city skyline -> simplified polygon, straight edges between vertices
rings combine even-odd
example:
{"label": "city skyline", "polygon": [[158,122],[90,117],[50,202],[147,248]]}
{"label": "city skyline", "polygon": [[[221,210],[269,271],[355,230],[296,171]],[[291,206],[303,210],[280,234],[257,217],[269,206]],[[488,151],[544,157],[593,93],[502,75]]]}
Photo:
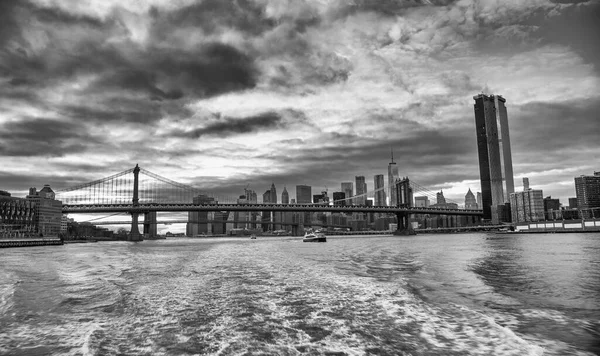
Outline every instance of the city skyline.
{"label": "city skyline", "polygon": [[24,196],[29,187],[48,185],[60,189],[105,177],[138,164],[162,176],[219,194],[241,195],[247,185],[261,193],[273,182],[279,187],[287,186],[293,198],[295,186],[305,184],[319,192],[364,175],[370,191],[374,174],[386,174],[391,147],[400,177],[407,176],[455,201],[462,201],[467,190],[480,191],[472,97],[480,92],[502,94],[507,100],[515,181],[529,176],[544,193],[560,199],[564,206],[575,194],[573,178],[599,169],[596,113],[600,108],[599,46],[594,39],[599,25],[592,20],[600,12],[598,1],[559,3],[541,1],[503,4],[468,1],[401,2],[393,1],[329,4],[319,1],[293,2],[271,1],[225,2],[151,1],[117,5],[117,1],[87,2],[70,7],[60,1],[4,1],[0,6],[0,189]]}

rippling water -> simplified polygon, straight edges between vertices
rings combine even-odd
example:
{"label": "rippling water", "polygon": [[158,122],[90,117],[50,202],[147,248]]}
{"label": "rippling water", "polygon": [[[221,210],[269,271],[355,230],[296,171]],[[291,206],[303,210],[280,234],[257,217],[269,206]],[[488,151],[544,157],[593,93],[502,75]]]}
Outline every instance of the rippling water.
{"label": "rippling water", "polygon": [[0,250],[0,354],[15,355],[253,355],[600,355],[600,234],[555,234],[539,235],[451,234],[404,237],[329,237],[327,243],[302,243],[298,238],[220,239],[191,239],[148,241],[138,243],[116,242]]}

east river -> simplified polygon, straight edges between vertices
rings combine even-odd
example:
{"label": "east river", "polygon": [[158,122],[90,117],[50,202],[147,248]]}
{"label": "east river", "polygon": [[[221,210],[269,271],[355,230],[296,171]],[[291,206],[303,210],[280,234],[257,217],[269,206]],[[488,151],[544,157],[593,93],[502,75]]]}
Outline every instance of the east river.
{"label": "east river", "polygon": [[535,234],[507,235],[474,233],[401,237],[384,236],[354,237],[331,236],[326,243],[302,243],[301,238],[279,237],[157,240],[138,243],[108,242],[0,250],[0,355],[467,355],[600,355],[600,234]]}

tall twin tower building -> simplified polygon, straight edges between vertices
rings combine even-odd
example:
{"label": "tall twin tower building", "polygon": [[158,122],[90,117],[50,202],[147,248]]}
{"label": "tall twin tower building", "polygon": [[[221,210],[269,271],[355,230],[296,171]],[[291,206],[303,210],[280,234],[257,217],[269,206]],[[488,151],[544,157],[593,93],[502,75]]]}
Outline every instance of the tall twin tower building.
{"label": "tall twin tower building", "polygon": [[514,192],[514,185],[511,150],[507,112],[505,104],[506,100],[500,95],[491,95],[479,94],[473,97],[475,101],[474,107],[476,128],[482,197],[483,218],[490,220],[494,223],[499,223],[502,208],[509,200],[509,195]]}

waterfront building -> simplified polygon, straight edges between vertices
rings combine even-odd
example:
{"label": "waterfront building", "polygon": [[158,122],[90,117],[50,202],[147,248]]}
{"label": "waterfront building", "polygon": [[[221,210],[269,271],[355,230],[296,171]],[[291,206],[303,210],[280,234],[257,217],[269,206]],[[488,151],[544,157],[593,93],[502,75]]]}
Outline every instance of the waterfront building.
{"label": "waterfront building", "polygon": [[367,189],[367,185],[364,176],[355,176],[356,190],[356,196],[357,196],[354,202],[357,205],[366,205],[367,195],[366,197]]}
{"label": "waterfront building", "polygon": [[569,204],[569,209],[577,209],[578,207],[578,199],[575,197],[570,197],[572,198],[568,198]]}
{"label": "waterfront building", "polygon": [[594,172],[594,175],[590,176],[581,175],[580,177],[575,177],[575,186],[577,201],[577,207],[582,213],[582,218],[600,217],[600,172]]}
{"label": "waterfront building", "polygon": [[513,223],[537,221],[541,221],[545,220],[543,194],[542,190],[530,189],[520,192],[515,192],[510,194],[510,203],[512,219]]}
{"label": "waterfront building", "polygon": [[428,207],[429,205],[429,200],[427,196],[417,196],[414,198],[415,202],[415,207]]}
{"label": "waterfront building", "polygon": [[344,192],[334,192],[332,195],[333,201],[333,205],[338,206],[345,206],[346,204],[345,197],[346,197]]}
{"label": "waterfront building", "polygon": [[397,206],[398,203],[396,187],[395,186],[395,182],[399,179],[398,168],[393,158],[393,149],[391,152],[391,161],[388,165],[388,196],[390,200],[389,202],[389,206]]}
{"label": "waterfront building", "polygon": [[47,183],[39,192],[34,188],[30,188],[29,193],[26,198],[26,199],[35,203],[35,217],[37,228],[37,233],[41,236],[47,237],[48,236],[57,237],[60,232],[62,217],[62,202],[55,199],[55,194]]}
{"label": "waterfront building", "polygon": [[384,176],[383,174],[379,174],[374,176],[374,205],[377,206],[387,206],[386,201],[385,183]]}
{"label": "waterfront building", "polygon": [[547,220],[561,219],[560,212],[561,211],[560,207],[560,203],[559,199],[553,199],[549,196],[543,199],[544,209],[545,215]]}
{"label": "waterfront building", "polygon": [[61,220],[60,234],[65,234],[67,231],[69,219],[67,214],[63,214]]}
{"label": "waterfront building", "polygon": [[[186,236],[190,237],[202,234],[209,234],[212,230],[210,225],[206,221],[213,215],[208,212],[202,211],[189,211],[188,214],[188,221],[186,225]],[[214,198],[204,194],[202,194],[197,196],[192,199],[192,203],[196,205],[200,205],[215,204],[217,203]]]}
{"label": "waterfront building", "polygon": [[22,198],[12,197],[10,193],[6,191],[0,191],[0,238],[12,238],[35,237],[38,235],[37,228],[36,204],[33,200]]}
{"label": "waterfront building", "polygon": [[495,223],[499,223],[498,206],[508,202],[510,194],[514,192],[514,185],[511,150],[507,113],[505,104],[506,100],[501,95],[493,95],[479,94],[473,97],[475,101],[474,107],[478,152],[482,198],[483,218]]}
{"label": "waterfront building", "polygon": [[465,209],[478,209],[478,207],[476,199],[474,195],[469,188],[469,189],[466,195],[465,196]]}
{"label": "waterfront building", "polygon": [[353,202],[351,198],[355,195],[353,193],[354,187],[352,182],[342,182],[341,185],[341,189],[343,193],[344,191],[346,202],[345,200],[345,205],[353,205]]}

